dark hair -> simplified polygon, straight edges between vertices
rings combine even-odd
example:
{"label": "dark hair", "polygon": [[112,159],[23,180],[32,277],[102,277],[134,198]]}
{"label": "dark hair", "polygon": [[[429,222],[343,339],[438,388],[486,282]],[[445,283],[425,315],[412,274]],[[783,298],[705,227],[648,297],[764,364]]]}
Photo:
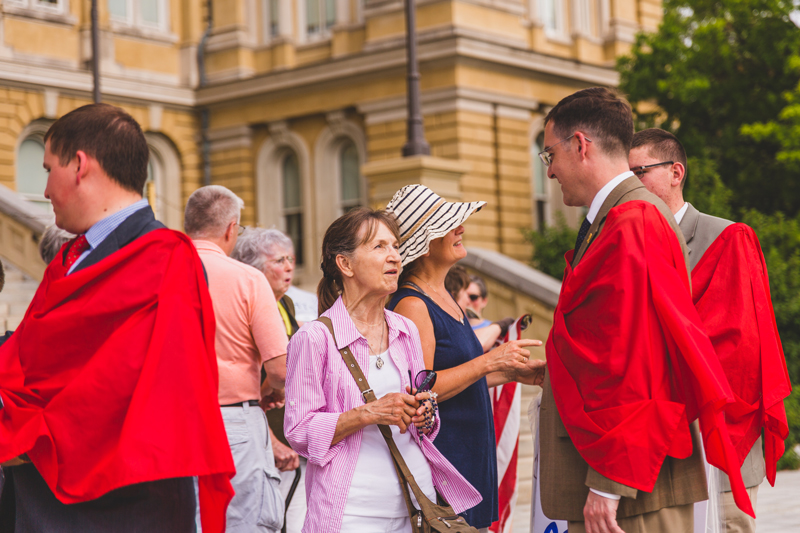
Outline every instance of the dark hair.
{"label": "dark hair", "polygon": [[679,162],[684,166],[685,172],[684,178],[681,183],[682,191],[688,176],[688,169],[686,152],[682,144],[675,135],[662,129],[656,128],[650,128],[638,132],[634,134],[631,149],[647,146],[649,156],[665,161],[670,161]]}
{"label": "dark hair", "polygon": [[481,276],[477,275],[470,275],[470,283],[475,283],[478,287],[481,298],[485,299],[488,295],[488,291],[484,280]]}
{"label": "dark hair", "polygon": [[548,122],[553,121],[553,130],[559,138],[565,138],[580,130],[605,153],[622,157],[628,157],[634,129],[631,106],[613,90],[600,87],[593,87],[576,92],[566,97],[550,110],[545,119],[545,126]]}
{"label": "dark hair", "polygon": [[385,224],[399,242],[399,228],[395,216],[383,210],[375,210],[365,207],[361,207],[350,211],[333,222],[328,228],[323,239],[322,247],[321,268],[323,276],[317,287],[318,305],[318,311],[320,315],[334,304],[343,289],[342,276],[336,261],[337,256],[352,257],[359,246],[371,240],[376,233],[379,223]]}
{"label": "dark hair", "polygon": [[471,281],[469,275],[464,267],[459,265],[454,265],[448,272],[445,279],[445,288],[456,301],[458,300],[458,296],[461,291],[467,289]]}
{"label": "dark hair", "polygon": [[58,157],[60,164],[64,166],[73,160],[79,150],[96,159],[103,170],[109,177],[127,190],[142,194],[147,177],[149,150],[143,133],[138,123],[125,110],[106,104],[89,104],[73,110],[56,121],[45,134],[44,141],[49,143],[50,152]]}

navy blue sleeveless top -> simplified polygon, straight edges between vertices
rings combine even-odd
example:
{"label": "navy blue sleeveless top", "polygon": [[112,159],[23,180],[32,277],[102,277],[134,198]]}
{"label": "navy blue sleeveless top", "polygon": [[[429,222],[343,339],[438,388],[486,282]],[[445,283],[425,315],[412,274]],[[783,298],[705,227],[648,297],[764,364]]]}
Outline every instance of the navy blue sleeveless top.
{"label": "navy blue sleeveless top", "polygon": [[[483,499],[478,505],[462,514],[470,525],[478,529],[488,527],[498,519],[498,482],[495,433],[493,417],[486,379],[482,378],[445,402],[440,403],[441,428],[433,444],[480,493]],[[392,311],[403,298],[411,296],[421,299],[426,305],[433,325],[436,342],[433,370],[440,371],[458,366],[482,355],[483,349],[467,320],[462,324],[442,309],[426,295],[410,288],[400,288],[393,296],[388,306]]]}

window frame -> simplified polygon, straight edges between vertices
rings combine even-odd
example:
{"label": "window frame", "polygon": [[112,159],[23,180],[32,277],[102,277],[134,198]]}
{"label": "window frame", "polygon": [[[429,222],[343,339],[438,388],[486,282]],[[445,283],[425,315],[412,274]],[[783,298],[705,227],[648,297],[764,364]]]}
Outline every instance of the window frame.
{"label": "window frame", "polygon": [[106,8],[109,9],[109,18],[113,25],[117,25],[124,28],[134,28],[164,33],[168,33],[170,28],[169,5],[169,0],[156,0],[159,17],[159,22],[155,23],[144,21],[141,12],[141,4],[142,0],[125,0],[126,4],[126,13],[125,17],[111,14],[108,4],[110,0],[106,0]]}
{"label": "window frame", "polygon": [[[298,17],[298,23],[303,37],[303,41],[310,43],[322,41],[330,39],[333,33],[332,29],[337,25],[337,0],[300,0],[297,5],[302,6],[302,16]],[[316,2],[319,9],[320,15],[320,30],[312,33],[308,31],[308,2]],[[327,26],[327,2],[333,2],[333,21]]]}
{"label": "window frame", "polygon": [[69,0],[57,0],[55,6],[49,4],[40,0],[5,0],[3,7],[3,11],[9,11],[8,7],[14,9],[14,8],[28,10],[33,13],[39,13],[44,14],[65,16],[69,14]]}
{"label": "window frame", "polygon": [[[532,195],[534,214],[534,219],[537,223],[537,231],[543,231],[545,226],[549,223],[550,199],[550,194],[549,179],[547,176],[547,170],[537,154],[544,149],[544,132],[542,131],[533,137],[530,150],[531,156]],[[538,182],[541,176],[543,192],[539,192]]]}
{"label": "window frame", "polygon": [[[304,196],[304,187],[300,157],[296,150],[290,147],[285,147],[279,157],[279,178],[280,222],[281,230],[292,238],[289,229],[288,218],[291,216],[299,216],[300,223],[299,242],[295,242],[296,240],[292,239],[295,250],[296,264],[299,268],[305,266],[305,248],[306,234],[308,219],[305,207]],[[296,179],[299,190],[299,201],[297,206],[287,208],[285,195],[286,191],[285,184],[286,178],[285,167],[287,159],[293,156],[295,160],[297,171]]]}

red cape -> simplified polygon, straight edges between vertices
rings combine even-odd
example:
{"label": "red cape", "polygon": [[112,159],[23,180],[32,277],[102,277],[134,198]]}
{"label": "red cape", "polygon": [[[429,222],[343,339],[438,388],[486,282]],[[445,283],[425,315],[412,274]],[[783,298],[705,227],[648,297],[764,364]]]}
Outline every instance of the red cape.
{"label": "red cape", "polygon": [[732,441],[737,450],[741,465],[764,428],[767,474],[768,481],[774,486],[777,462],[784,453],[784,441],[788,436],[788,422],[783,400],[791,394],[791,386],[772,307],[767,270],[760,244],[754,230],[743,224],[733,224],[724,230],[705,253],[692,272],[693,300],[719,358],[732,389],[735,402],[727,406],[726,419]]}
{"label": "red cape", "polygon": [[224,532],[226,507],[234,493],[229,480],[235,471],[217,400],[218,378],[215,351],[215,320],[199,257],[188,238],[172,230],[156,230],[145,235],[98,263],[67,276],[60,254],[49,266],[20,327],[0,349],[0,393],[4,406],[0,411],[0,461],[6,461],[26,452],[56,497],[67,504],[93,500],[114,489],[137,483],[177,477],[199,476],[203,531]]}
{"label": "red cape", "polygon": [[707,460],[728,474],[738,507],[755,516],[741,477],[737,455],[729,438],[724,418],[724,406],[732,400],[732,392],[690,296],[689,279],[680,245],[672,229],[654,205],[636,200],[612,209],[602,231],[574,271],[571,267],[572,252],[566,253],[567,265],[551,332],[546,345],[548,369],[555,400],[564,425],[577,449],[587,463],[605,477],[639,490],[652,491],[665,457],[687,458],[693,450],[689,424],[699,417]]}

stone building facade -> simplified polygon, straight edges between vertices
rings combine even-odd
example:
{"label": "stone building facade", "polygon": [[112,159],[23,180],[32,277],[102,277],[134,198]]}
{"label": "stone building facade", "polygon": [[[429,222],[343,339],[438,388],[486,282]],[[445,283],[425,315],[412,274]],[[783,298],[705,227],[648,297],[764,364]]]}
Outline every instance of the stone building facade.
{"label": "stone building facade", "polygon": [[[299,280],[308,287],[317,281],[316,255],[326,226],[349,207],[385,202],[370,164],[390,172],[403,166],[400,155],[406,131],[404,21],[403,0],[99,0],[102,88],[104,101],[125,107],[143,125],[153,154],[147,194],[161,219],[171,227],[180,228],[186,197],[208,180],[231,188],[247,202],[242,223],[278,227],[290,233],[298,245]],[[434,158],[421,166],[448,175],[442,191],[453,199],[488,201],[487,207],[467,222],[466,245],[494,250],[525,262],[532,252],[519,230],[554,223],[556,211],[563,211],[571,224],[579,223],[579,210],[563,208],[558,185],[548,181],[538,160],[544,115],[560,98],[582,87],[616,84],[615,57],[627,51],[637,31],[654,29],[661,17],[661,0],[417,0],[417,23],[425,133]],[[45,209],[42,135],[55,118],[91,100],[90,0],[4,0],[0,7],[0,182]]]}

